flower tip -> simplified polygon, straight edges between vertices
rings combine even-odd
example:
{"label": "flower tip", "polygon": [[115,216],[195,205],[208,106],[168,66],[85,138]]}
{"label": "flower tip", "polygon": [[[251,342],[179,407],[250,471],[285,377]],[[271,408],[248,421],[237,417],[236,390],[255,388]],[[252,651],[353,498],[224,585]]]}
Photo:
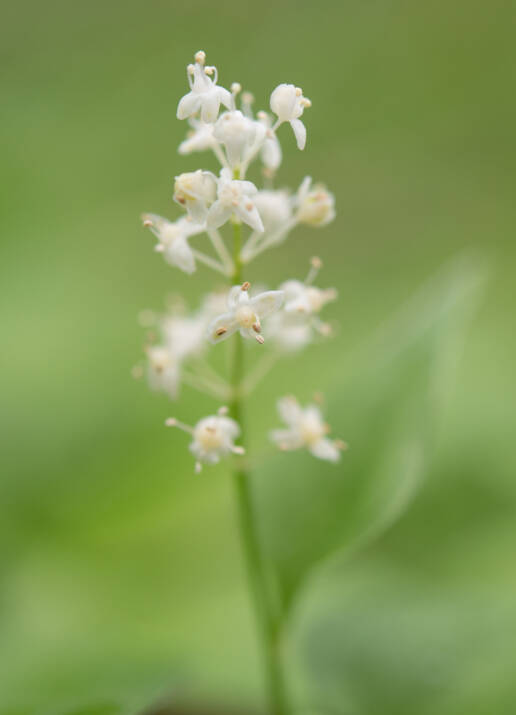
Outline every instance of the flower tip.
{"label": "flower tip", "polygon": [[206,53],[202,50],[197,51],[194,56],[195,62],[201,65],[205,64],[206,57]]}

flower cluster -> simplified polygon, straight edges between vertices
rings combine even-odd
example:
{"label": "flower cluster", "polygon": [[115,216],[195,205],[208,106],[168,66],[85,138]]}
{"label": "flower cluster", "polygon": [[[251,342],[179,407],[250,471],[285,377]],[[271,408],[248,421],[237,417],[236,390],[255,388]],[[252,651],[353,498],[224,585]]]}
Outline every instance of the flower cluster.
{"label": "flower cluster", "polygon": [[[207,65],[205,52],[198,51],[194,63],[187,66],[189,92],[178,102],[177,119],[188,121],[190,129],[178,152],[183,155],[210,150],[221,165],[218,174],[204,168],[175,176],[173,198],[183,213],[173,221],[152,213],[142,214],[142,222],[158,239],[154,249],[163,255],[166,262],[187,274],[195,273],[200,263],[225,277],[227,288],[207,294],[198,309],[190,313],[176,304],[163,315],[145,314],[145,324],[154,330],[145,348],[147,366],[138,370],[147,373],[150,386],[176,400],[183,382],[232,405],[190,427],[170,417],[165,424],[181,428],[192,435],[190,449],[196,460],[196,471],[231,454],[243,454],[243,447],[233,444],[240,434],[235,404],[250,393],[279,356],[299,350],[332,334],[332,326],[319,317],[327,304],[337,298],[337,290],[313,285],[323,262],[313,257],[305,280],[289,279],[275,288],[252,291],[250,282],[243,280],[243,271],[257,256],[283,243],[298,224],[321,228],[335,217],[334,197],[322,184],[313,184],[311,177],[305,177],[295,192],[273,186],[283,155],[277,132],[283,124],[290,124],[298,149],[305,149],[307,134],[301,115],[312,104],[294,84],[280,84],[270,93],[270,111],[253,112],[254,97],[235,82],[227,89],[219,85],[217,68]],[[316,457],[336,462],[345,443],[327,438],[329,428],[314,404],[302,409],[293,397],[285,397],[278,401],[278,412],[288,428],[271,432],[271,441],[284,451],[305,447]],[[206,355],[209,345],[244,338],[267,346],[262,367],[230,384],[209,363]],[[253,161],[261,163],[264,186],[259,188],[245,177]],[[232,251],[221,231],[228,224],[233,232]],[[241,239],[246,226],[249,235]]]}

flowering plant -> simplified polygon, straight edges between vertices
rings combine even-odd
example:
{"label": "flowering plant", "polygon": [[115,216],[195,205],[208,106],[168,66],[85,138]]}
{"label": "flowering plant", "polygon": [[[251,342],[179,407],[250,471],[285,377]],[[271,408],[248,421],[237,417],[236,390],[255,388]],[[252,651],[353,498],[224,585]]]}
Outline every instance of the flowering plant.
{"label": "flowering plant", "polygon": [[[175,309],[166,315],[152,319],[161,339],[146,347],[149,386],[177,399],[182,381],[227,403],[213,415],[201,417],[195,426],[190,426],[171,416],[164,424],[188,432],[196,471],[232,456],[242,535],[257,614],[263,637],[268,691],[271,713],[286,713],[288,709],[265,572],[256,529],[256,519],[251,498],[242,419],[245,400],[277,358],[300,350],[315,340],[328,338],[332,328],[318,317],[326,304],[338,298],[335,288],[319,288],[313,284],[322,265],[320,258],[312,258],[306,280],[289,279],[276,289],[253,292],[244,271],[257,256],[284,243],[298,223],[321,228],[335,218],[333,195],[320,185],[313,186],[310,176],[304,179],[295,193],[272,187],[283,156],[277,133],[282,124],[289,123],[300,151],[306,146],[306,129],[300,117],[311,104],[298,86],[282,83],[270,93],[271,114],[261,111],[253,115],[253,97],[234,82],[229,90],[218,85],[218,69],[206,65],[205,52],[199,51],[187,69],[190,91],[178,102],[177,119],[188,119],[191,131],[178,148],[182,155],[210,149],[222,165],[218,176],[201,168],[175,177],[174,199],[185,211],[175,222],[151,213],[142,214],[143,224],[157,237],[156,249],[170,265],[192,275],[200,263],[227,278],[228,289],[207,293],[196,313],[186,316]],[[285,427],[270,431],[271,442],[281,450],[307,449],[314,457],[336,463],[346,443],[328,437],[330,430],[317,403],[302,407],[293,396],[279,398],[277,408]],[[229,381],[217,373],[205,359],[206,348],[227,340],[232,342],[232,367]],[[242,340],[253,340],[260,351],[266,341],[271,346],[256,374],[246,375]],[[245,177],[252,162],[261,161],[264,186],[260,189]],[[189,243],[203,233],[214,249],[211,255]],[[233,231],[230,248],[219,230],[226,225]],[[250,232],[243,239],[243,228]]]}

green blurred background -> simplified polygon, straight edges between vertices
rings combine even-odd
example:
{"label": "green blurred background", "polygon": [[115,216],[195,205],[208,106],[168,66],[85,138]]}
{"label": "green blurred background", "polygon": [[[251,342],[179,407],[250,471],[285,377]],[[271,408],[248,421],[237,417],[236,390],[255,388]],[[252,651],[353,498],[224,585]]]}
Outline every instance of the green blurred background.
{"label": "green blurred background", "polygon": [[[336,339],[278,367],[252,399],[247,416],[257,450],[276,421],[276,396],[293,391],[306,401],[316,388],[328,394],[327,413],[336,433],[353,445],[337,469],[301,455],[270,457],[255,475],[255,486],[268,520],[265,540],[326,539],[316,557],[345,546],[346,519],[363,473],[353,467],[384,432],[391,417],[374,407],[375,387],[367,379],[349,400],[343,384],[354,384],[369,336],[451,257],[467,249],[472,273],[490,275],[467,335],[459,371],[445,389],[448,399],[431,462],[410,509],[352,559],[333,556],[308,577],[297,597],[285,645],[289,679],[299,711],[345,713],[349,715],[502,715],[516,712],[515,430],[514,223],[516,216],[514,2],[472,0],[229,1],[21,2],[5,5],[2,14],[2,217],[0,279],[2,409],[0,507],[0,712],[4,715],[134,712],[164,697],[262,707],[259,661],[239,548],[230,481],[224,466],[194,477],[184,436],[163,429],[163,419],[173,412],[191,423],[215,404],[185,388],[178,406],[131,378],[131,367],[141,358],[143,335],[135,317],[141,308],[161,308],[167,292],[183,292],[194,306],[209,275],[202,269],[191,279],[164,264],[138,221],[142,210],[178,216],[171,199],[173,175],[215,163],[208,155],[177,156],[176,149],[187,128],[175,119],[176,102],[186,91],[185,66],[200,47],[218,67],[222,86],[238,80],[265,108],[271,88],[284,81],[301,85],[314,106],[305,114],[309,144],[298,153],[288,127],[279,132],[285,155],[278,184],[296,186],[306,173],[326,182],[337,198],[338,220],[320,231],[300,230],[290,242],[254,263],[248,279],[275,285],[289,276],[304,276],[309,255],[320,254],[326,265],[319,284],[339,287],[340,299],[326,314],[341,325]],[[386,379],[389,409],[411,389],[410,372]],[[399,330],[419,329],[418,309],[386,335],[396,345]],[[317,493],[317,508],[304,517],[302,493]],[[374,404],[355,432],[362,401]],[[325,496],[328,484],[341,491],[341,502]],[[287,570],[297,562],[277,543]]]}

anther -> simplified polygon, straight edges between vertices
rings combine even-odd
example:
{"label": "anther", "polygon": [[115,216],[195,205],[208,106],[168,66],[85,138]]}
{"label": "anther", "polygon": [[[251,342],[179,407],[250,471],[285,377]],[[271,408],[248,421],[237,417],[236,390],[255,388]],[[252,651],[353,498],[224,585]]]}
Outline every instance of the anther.
{"label": "anther", "polygon": [[230,409],[226,406],[222,406],[218,409],[217,413],[218,415],[223,416],[228,414],[229,410]]}
{"label": "anther", "polygon": [[260,344],[264,344],[265,340],[262,335],[259,335],[259,334],[255,336],[258,343]]}
{"label": "anther", "polygon": [[242,284],[241,289],[244,293],[245,292],[249,290],[251,286],[250,282],[246,281]]}
{"label": "anther", "polygon": [[315,256],[310,259],[310,263],[312,267],[318,270],[320,270],[321,269],[323,264],[321,259],[319,257]]}
{"label": "anther", "polygon": [[245,453],[245,448],[237,445],[238,446],[233,446],[231,449],[232,452],[237,455],[244,455]]}
{"label": "anther", "polygon": [[219,336],[223,335],[227,332],[227,328],[225,327],[219,327],[215,332],[216,335]]}
{"label": "anther", "polygon": [[242,88],[240,83],[236,82],[233,82],[231,86],[231,92],[235,95],[241,92]]}
{"label": "anther", "polygon": [[334,444],[338,449],[343,451],[348,449],[349,446],[348,443],[344,442],[343,440],[338,439],[334,441]]}
{"label": "anther", "polygon": [[143,221],[143,226],[146,227],[151,227],[153,224],[152,220],[148,219],[147,219]]}
{"label": "anther", "polygon": [[205,67],[205,74],[210,76],[214,74],[215,69],[216,68],[212,66],[209,66]]}
{"label": "anther", "polygon": [[252,326],[253,330],[257,333],[259,333],[261,332],[261,328],[260,324],[256,322]]}
{"label": "anther", "polygon": [[204,65],[206,57],[206,53],[205,52],[201,50],[196,53],[194,57],[195,61],[201,65]]}
{"label": "anther", "polygon": [[177,426],[177,419],[172,417],[165,419],[165,426],[169,427],[173,427]]}
{"label": "anther", "polygon": [[295,93],[298,97],[302,96],[302,89],[298,87],[295,89]]}

